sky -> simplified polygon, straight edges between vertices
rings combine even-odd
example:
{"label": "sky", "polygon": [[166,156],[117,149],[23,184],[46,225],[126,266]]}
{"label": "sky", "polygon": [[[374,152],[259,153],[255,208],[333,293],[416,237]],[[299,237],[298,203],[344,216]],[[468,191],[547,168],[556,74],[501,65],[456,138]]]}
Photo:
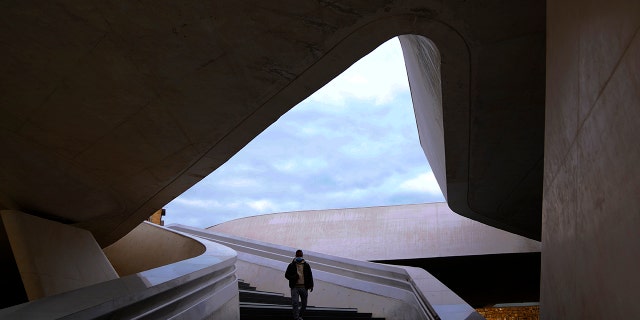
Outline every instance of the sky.
{"label": "sky", "polygon": [[438,202],[445,201],[420,145],[402,53],[398,38],[393,38],[377,48],[281,117],[223,165],[164,207],[166,214],[164,218],[165,225],[176,224],[205,228],[224,222],[244,217],[271,213],[312,210],[382,206]]}

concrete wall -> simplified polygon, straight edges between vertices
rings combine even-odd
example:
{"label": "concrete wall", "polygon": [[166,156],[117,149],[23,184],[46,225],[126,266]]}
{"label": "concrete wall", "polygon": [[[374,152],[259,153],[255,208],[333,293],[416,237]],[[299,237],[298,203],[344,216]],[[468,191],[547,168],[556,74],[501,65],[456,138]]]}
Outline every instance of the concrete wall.
{"label": "concrete wall", "polygon": [[640,284],[640,163],[640,145],[638,141],[640,133],[640,2],[633,0],[548,1],[546,111],[542,250],[541,319],[640,319],[640,305],[637,301]]}
{"label": "concrete wall", "polygon": [[5,210],[0,212],[7,237],[27,295],[30,301],[117,278],[117,274],[92,235],[89,231],[60,223],[28,215],[21,212]]}
{"label": "concrete wall", "polygon": [[440,72],[441,61],[439,52],[435,44],[427,38],[419,35],[402,35],[398,37],[402,47],[403,56],[407,71],[407,75],[411,89],[413,108],[421,146],[425,153],[432,171],[445,198],[447,198],[447,189],[443,118],[442,99],[442,92]]}
{"label": "concrete wall", "polygon": [[204,253],[205,247],[200,243],[180,234],[168,232],[158,232],[159,228],[155,227],[150,223],[143,222],[135,229],[112,245],[104,249],[105,254],[113,266],[120,276],[124,276],[166,265],[197,256]]}
{"label": "concrete wall", "polygon": [[423,204],[360,208],[290,212],[256,216],[238,219],[213,226],[207,229],[271,243],[361,260],[387,260],[522,252],[540,252],[540,243],[536,241],[485,225],[452,212],[444,202]]}

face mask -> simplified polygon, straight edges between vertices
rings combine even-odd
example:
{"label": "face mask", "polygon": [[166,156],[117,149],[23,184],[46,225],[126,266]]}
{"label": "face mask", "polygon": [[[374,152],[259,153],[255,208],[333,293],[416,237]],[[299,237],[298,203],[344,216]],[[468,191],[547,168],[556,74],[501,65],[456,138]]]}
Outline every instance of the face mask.
{"label": "face mask", "polygon": [[298,261],[298,263],[302,261],[304,259],[302,257],[298,257],[294,260],[296,260],[297,263]]}

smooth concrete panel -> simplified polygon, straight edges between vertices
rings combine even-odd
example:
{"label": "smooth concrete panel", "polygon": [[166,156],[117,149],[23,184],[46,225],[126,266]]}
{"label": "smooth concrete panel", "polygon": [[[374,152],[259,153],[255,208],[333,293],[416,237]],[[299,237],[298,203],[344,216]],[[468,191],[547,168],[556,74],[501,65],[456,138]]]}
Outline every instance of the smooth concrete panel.
{"label": "smooth concrete panel", "polygon": [[[541,265],[541,283],[540,287],[541,313],[549,315],[561,315],[560,319],[579,319],[576,308],[572,308],[576,294],[576,279],[573,275],[577,267],[574,254],[577,238],[575,228],[578,219],[577,202],[577,156],[575,148],[567,157],[560,171],[556,174],[554,183],[545,189],[543,222]],[[554,299],[550,304],[547,299]],[[547,319],[554,319],[552,316]]]}
{"label": "smooth concrete panel", "polygon": [[386,260],[523,252],[536,252],[540,250],[539,242],[485,225],[452,212],[444,202],[423,204],[361,208],[290,212],[262,215],[238,219],[212,226],[208,230],[235,235],[252,239],[339,256],[362,260]]}
{"label": "smooth concrete panel", "polygon": [[[640,135],[640,85],[637,81],[640,56],[640,34],[636,34],[610,79],[600,95],[577,136],[578,160],[578,211],[576,223],[576,233],[580,238],[575,252],[577,269],[575,274],[577,295],[584,301],[584,313],[602,318],[640,317],[640,305],[629,303],[629,297],[640,289],[640,250],[640,178],[640,168],[637,163],[640,158],[640,146],[637,139]],[[593,301],[593,292],[605,292],[603,296]],[[638,8],[638,24],[640,28],[640,8]]]}
{"label": "smooth concrete panel", "polygon": [[203,254],[206,248],[203,245],[193,239],[174,232],[167,232],[148,222],[143,222],[128,234],[110,246],[104,249],[106,255],[113,266],[120,276],[124,276],[147,270],[190,258]]}
{"label": "smooth concrete panel", "polygon": [[[239,298],[239,294],[232,299],[228,301],[212,313],[208,314],[208,316],[204,319],[218,319],[239,320],[240,318]],[[181,318],[185,320],[190,320],[194,317],[187,316]]]}
{"label": "smooth concrete panel", "polygon": [[113,279],[119,277],[90,232],[81,229],[14,211],[5,210],[0,212],[13,253],[29,300],[34,300]]}
{"label": "smooth concrete panel", "polygon": [[[579,26],[575,22],[579,15],[579,8],[576,8],[575,4],[563,1],[548,1],[548,9],[551,16],[555,17],[553,22],[554,26],[553,33],[550,33],[547,40],[546,101],[547,106],[555,106],[577,104],[579,100],[580,84],[578,80],[580,64],[579,55],[579,37],[577,37]],[[563,162],[575,140],[575,136],[578,131],[578,114],[574,108],[547,107],[545,111],[545,134],[547,140],[553,139],[553,144],[548,140],[545,146],[543,189],[547,188],[549,183],[553,181],[553,176],[563,167]]]}
{"label": "smooth concrete panel", "polygon": [[[548,15],[547,121],[545,143],[545,168],[541,284],[541,319],[640,319],[640,306],[636,302],[640,285],[640,232],[640,165],[640,147],[637,142],[640,131],[640,80],[638,74],[640,66],[640,3],[636,1],[572,1],[566,2],[550,1]],[[558,68],[564,61],[571,62],[571,66]],[[568,14],[566,10],[575,10],[575,15]],[[556,87],[559,78],[563,89]]]}
{"label": "smooth concrete panel", "polygon": [[411,97],[421,146],[427,158],[432,171],[445,198],[447,198],[447,188],[444,137],[441,82],[440,71],[441,61],[439,52],[435,44],[426,37],[414,35],[403,35],[398,37],[400,42],[407,71],[408,80],[411,87]]}
{"label": "smooth concrete panel", "polygon": [[575,1],[569,1],[580,5],[574,7],[573,11],[580,15],[579,23],[580,33],[577,37],[579,41],[579,59],[581,75],[579,82],[581,93],[579,115],[579,121],[585,121],[596,102],[600,97],[602,91],[618,68],[622,58],[626,53],[633,38],[637,37],[638,28],[640,24],[640,2],[633,0],[617,0],[609,1],[598,0],[585,2]]}

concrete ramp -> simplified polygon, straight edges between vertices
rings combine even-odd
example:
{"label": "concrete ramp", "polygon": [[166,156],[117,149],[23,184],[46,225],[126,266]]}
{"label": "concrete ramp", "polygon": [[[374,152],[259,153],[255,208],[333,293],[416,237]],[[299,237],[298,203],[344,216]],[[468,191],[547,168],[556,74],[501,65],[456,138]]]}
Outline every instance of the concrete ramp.
{"label": "concrete ramp", "polygon": [[[390,319],[404,319],[408,320],[425,319],[483,319],[480,315],[469,305],[435,278],[422,269],[387,265],[351,259],[305,250],[305,258],[310,264],[313,270],[315,287],[309,298],[310,304],[347,308],[355,308],[372,312],[372,316]],[[262,290],[289,294],[288,284],[284,277],[284,271],[291,260],[296,248],[279,245],[222,233],[180,225],[172,225],[168,228],[198,236],[227,246],[239,252],[236,264],[238,278],[243,279]]]}

